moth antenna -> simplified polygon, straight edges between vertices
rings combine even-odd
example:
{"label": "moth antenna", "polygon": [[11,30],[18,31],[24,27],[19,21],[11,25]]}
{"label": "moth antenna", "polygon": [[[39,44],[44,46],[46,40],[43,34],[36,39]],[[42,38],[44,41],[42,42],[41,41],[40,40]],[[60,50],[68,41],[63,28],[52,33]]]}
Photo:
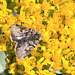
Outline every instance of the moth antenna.
{"label": "moth antenna", "polygon": [[38,32],[39,33],[42,28],[42,25]]}
{"label": "moth antenna", "polygon": [[34,29],[36,33],[35,23],[34,21]]}
{"label": "moth antenna", "polygon": [[[36,33],[35,23],[34,21],[34,29]],[[42,28],[42,25],[40,29],[38,32],[39,33]]]}

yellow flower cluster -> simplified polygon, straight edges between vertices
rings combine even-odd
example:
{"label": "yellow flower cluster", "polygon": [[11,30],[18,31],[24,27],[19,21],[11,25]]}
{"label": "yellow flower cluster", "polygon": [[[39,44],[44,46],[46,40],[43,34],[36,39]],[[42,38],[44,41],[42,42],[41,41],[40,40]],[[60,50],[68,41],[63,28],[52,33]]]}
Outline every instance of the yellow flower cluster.
{"label": "yellow flower cluster", "polygon": [[[66,74],[66,75],[70,74],[71,75],[75,75],[75,0],[0,0],[0,51],[4,51],[7,57],[6,59],[5,59],[7,63],[6,66],[8,68],[10,68],[9,73],[12,73],[12,75],[18,74],[31,75],[56,75],[55,72],[57,71],[61,71],[63,75]],[[39,30],[39,33],[43,34],[39,43],[33,50],[30,55],[29,55],[23,60],[18,60],[16,56],[14,51],[15,43],[11,42],[10,37],[10,26],[13,24],[17,24],[21,25],[21,24],[26,27],[34,29],[34,24],[35,22],[35,27],[38,32]],[[15,17],[12,13],[13,13],[13,9],[17,14]],[[49,70],[52,69],[53,69],[53,71]]]}

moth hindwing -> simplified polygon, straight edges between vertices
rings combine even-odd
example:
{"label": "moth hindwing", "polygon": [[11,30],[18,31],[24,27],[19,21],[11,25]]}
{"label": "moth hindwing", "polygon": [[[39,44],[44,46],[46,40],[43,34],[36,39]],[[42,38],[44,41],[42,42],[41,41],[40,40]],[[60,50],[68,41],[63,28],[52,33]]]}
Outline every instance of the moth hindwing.
{"label": "moth hindwing", "polygon": [[29,55],[30,53],[35,47],[39,42],[39,40],[42,35],[37,32],[34,30],[33,29],[22,26],[21,25],[13,24],[11,27],[11,40],[16,42],[16,45],[15,50],[17,58],[20,60],[24,59],[27,55],[28,57],[28,53]]}

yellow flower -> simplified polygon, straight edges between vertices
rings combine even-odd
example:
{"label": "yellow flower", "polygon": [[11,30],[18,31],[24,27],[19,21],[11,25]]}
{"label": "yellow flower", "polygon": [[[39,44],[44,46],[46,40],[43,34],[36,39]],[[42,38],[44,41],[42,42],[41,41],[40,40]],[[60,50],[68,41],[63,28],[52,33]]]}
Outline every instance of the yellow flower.
{"label": "yellow flower", "polygon": [[71,49],[67,49],[63,51],[63,54],[67,54],[70,50]]}
{"label": "yellow flower", "polygon": [[43,57],[47,59],[46,60],[51,58],[52,56],[52,52],[51,54],[49,50],[49,53],[48,50],[45,50],[43,53]]}
{"label": "yellow flower", "polygon": [[70,50],[74,50],[75,48],[74,44],[75,46],[75,41],[71,41],[69,44],[70,48]]}
{"label": "yellow flower", "polygon": [[[66,70],[65,73],[68,73],[74,75],[75,71],[74,65],[75,65],[74,57],[75,53],[74,55],[75,46],[74,48],[75,42],[75,17],[74,19],[75,11],[75,5],[73,0],[43,0],[39,1],[31,0],[11,0],[11,2],[15,3],[15,6],[11,7],[9,1],[7,5],[7,1],[5,0],[0,0],[0,33],[0,50],[3,51],[7,51],[6,54],[7,55],[9,55],[9,57],[6,59],[7,63],[7,68],[10,68],[9,73],[12,73],[12,75],[15,75],[15,73],[19,73],[27,75],[55,75],[54,72],[60,70],[63,72],[63,68],[67,69]],[[11,52],[12,54],[15,44],[11,45],[12,44],[10,40],[10,26],[13,24],[17,24],[21,25],[22,24],[24,26],[32,29],[36,29],[36,31],[42,34],[42,36],[38,45],[32,50],[31,54],[24,59],[23,60],[19,60],[16,56],[16,60],[13,60],[12,61],[9,59],[10,55]],[[15,17],[12,13],[12,9],[10,8],[13,8],[17,13],[17,15]],[[12,59],[14,59],[15,56],[14,53],[11,55],[12,57]],[[53,71],[50,71],[48,70],[52,68],[53,68]],[[9,51],[9,49],[12,49],[12,51]],[[8,4],[10,6],[7,6]],[[11,9],[8,9],[9,8]]]}
{"label": "yellow flower", "polygon": [[61,54],[60,56],[61,50],[60,50],[56,52],[55,53],[52,57],[53,63],[54,70],[55,69],[60,70],[61,60]]}
{"label": "yellow flower", "polygon": [[44,51],[47,49],[45,48],[47,47],[43,46],[40,48]]}
{"label": "yellow flower", "polygon": [[9,73],[11,73],[15,74],[16,70],[16,65],[15,67],[16,63],[14,63],[10,65],[10,68]]}
{"label": "yellow flower", "polygon": [[6,41],[4,40],[3,39],[0,45],[0,51],[7,51],[6,46]]}
{"label": "yellow flower", "polygon": [[72,74],[70,75],[74,75],[75,73],[75,67],[72,66],[67,68],[66,72]]}
{"label": "yellow flower", "polygon": [[7,5],[6,0],[0,0],[0,2],[3,4],[0,4],[0,8],[2,11],[6,11]]}
{"label": "yellow flower", "polygon": [[47,0],[44,0],[42,4],[41,5],[41,9],[45,11],[48,11],[50,9],[50,5],[48,1],[47,3]]}
{"label": "yellow flower", "polygon": [[45,41],[49,41],[50,35],[49,37],[49,32],[47,30],[43,35],[43,40]]}
{"label": "yellow flower", "polygon": [[41,54],[34,49],[31,53],[32,56],[36,57],[40,56],[41,58],[42,54]]}
{"label": "yellow flower", "polygon": [[68,68],[69,64],[69,61],[68,61],[64,59],[66,58],[62,57],[63,64],[63,68]]}

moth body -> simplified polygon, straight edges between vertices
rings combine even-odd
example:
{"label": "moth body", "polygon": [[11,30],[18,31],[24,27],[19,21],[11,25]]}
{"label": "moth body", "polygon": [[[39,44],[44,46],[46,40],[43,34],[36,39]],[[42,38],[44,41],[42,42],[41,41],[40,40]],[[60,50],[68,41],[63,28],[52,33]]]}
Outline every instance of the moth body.
{"label": "moth body", "polygon": [[22,26],[21,25],[13,24],[11,27],[11,37],[12,41],[15,41],[16,43],[15,51],[16,53],[17,58],[20,60],[24,59],[24,58],[29,55],[27,54],[31,54],[30,53],[36,46],[39,42],[39,40],[42,35],[37,32],[34,30],[33,29]]}

